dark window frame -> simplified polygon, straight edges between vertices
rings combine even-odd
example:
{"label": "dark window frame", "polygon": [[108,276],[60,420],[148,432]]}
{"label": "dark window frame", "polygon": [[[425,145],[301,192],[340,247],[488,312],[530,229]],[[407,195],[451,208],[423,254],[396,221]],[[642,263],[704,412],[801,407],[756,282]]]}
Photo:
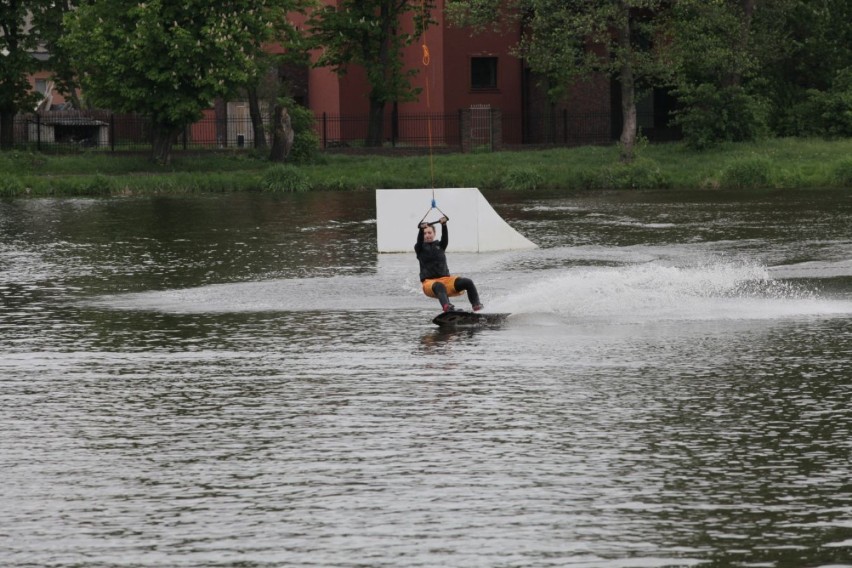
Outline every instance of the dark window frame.
{"label": "dark window frame", "polygon": [[490,55],[472,55],[470,58],[470,91],[498,91],[499,79],[498,71],[499,65],[499,57]]}

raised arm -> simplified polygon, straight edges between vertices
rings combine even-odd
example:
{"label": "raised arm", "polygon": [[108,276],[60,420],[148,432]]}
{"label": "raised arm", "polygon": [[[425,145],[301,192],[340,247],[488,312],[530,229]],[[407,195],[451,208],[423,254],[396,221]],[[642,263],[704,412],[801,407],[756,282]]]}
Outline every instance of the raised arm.
{"label": "raised arm", "polygon": [[422,250],[422,248],[424,241],[424,232],[425,224],[421,222],[418,226],[418,234],[416,243],[414,249],[417,254]]}
{"label": "raised arm", "polygon": [[441,223],[442,227],[441,234],[440,247],[443,251],[447,249],[449,237],[448,236],[448,226],[446,220]]}

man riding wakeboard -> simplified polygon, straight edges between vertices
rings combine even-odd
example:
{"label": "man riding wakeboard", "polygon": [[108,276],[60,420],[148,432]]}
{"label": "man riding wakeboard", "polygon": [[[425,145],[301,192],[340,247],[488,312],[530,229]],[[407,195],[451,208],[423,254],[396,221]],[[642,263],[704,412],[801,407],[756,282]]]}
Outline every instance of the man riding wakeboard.
{"label": "man riding wakeboard", "polygon": [[[472,280],[461,276],[451,275],[447,264],[445,252],[449,241],[447,224],[448,218],[443,215],[438,221],[433,223],[423,222],[419,223],[417,241],[414,248],[420,267],[420,277],[423,291],[427,296],[438,299],[444,312],[454,311],[455,307],[449,301],[449,297],[458,296],[467,292],[473,311],[480,311],[484,307],[480,302],[478,292]],[[435,241],[435,231],[434,224],[441,223],[442,228],[440,241]]]}

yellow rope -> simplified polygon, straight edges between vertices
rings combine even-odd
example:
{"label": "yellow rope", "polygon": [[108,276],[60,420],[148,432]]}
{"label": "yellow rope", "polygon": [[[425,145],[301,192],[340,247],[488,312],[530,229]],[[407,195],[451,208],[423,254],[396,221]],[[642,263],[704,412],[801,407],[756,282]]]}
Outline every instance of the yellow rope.
{"label": "yellow rope", "polygon": [[[423,53],[422,58],[422,62],[425,69],[424,73],[425,79],[425,87],[427,110],[427,130],[429,154],[430,168],[431,183],[433,199],[433,205],[435,201],[434,192],[435,179],[434,168],[433,145],[432,135],[431,114],[430,116],[431,108],[428,68],[430,64],[431,58],[429,49],[425,39],[425,30],[424,32],[422,48]],[[425,14],[425,0],[423,2],[423,9]]]}

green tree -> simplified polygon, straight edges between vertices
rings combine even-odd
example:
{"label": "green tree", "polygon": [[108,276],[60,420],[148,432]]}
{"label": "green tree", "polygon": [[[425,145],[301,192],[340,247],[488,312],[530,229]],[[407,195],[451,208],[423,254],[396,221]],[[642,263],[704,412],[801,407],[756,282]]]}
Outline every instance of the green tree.
{"label": "green tree", "polygon": [[94,0],[81,6],[65,18],[67,30],[60,44],[68,53],[72,63],[79,72],[84,95],[92,105],[123,112],[136,112],[148,116],[153,123],[153,160],[164,163],[170,162],[172,145],[183,128],[201,118],[203,110],[210,107],[216,97],[229,95],[238,87],[249,83],[256,68],[258,46],[274,34],[268,18],[271,10],[285,11],[295,4],[289,0],[224,0],[217,2],[202,0],[150,0],[146,2],[131,0]]}
{"label": "green tree", "polygon": [[555,98],[562,96],[567,88],[578,79],[600,73],[617,80],[621,90],[622,131],[620,137],[623,161],[633,160],[638,132],[636,102],[639,94],[660,82],[665,70],[657,55],[656,44],[668,12],[664,0],[448,0],[448,10],[451,20],[459,24],[477,27],[500,25],[499,18],[507,18],[516,23],[519,18],[524,32],[515,52],[524,58],[532,70],[545,76],[549,82],[551,95]]}
{"label": "green tree", "polygon": [[[277,2],[270,2],[266,9],[258,14],[269,33],[257,36],[252,46],[254,53],[254,65],[245,88],[253,130],[253,139],[255,148],[266,149],[267,145],[261,101],[265,100],[271,106],[276,105],[279,97],[290,95],[289,85],[282,83],[278,72],[281,65],[300,66],[308,67],[309,63],[308,46],[303,35],[292,23],[290,18],[295,13],[304,13],[306,9],[315,5],[314,0],[281,0]],[[286,47],[283,51],[271,51],[265,49],[272,41]]]}
{"label": "green tree", "polygon": [[776,0],[770,3],[762,3],[756,13],[756,24],[774,31],[776,39],[771,46],[773,57],[767,59],[761,70],[766,78],[771,108],[770,125],[775,133],[785,136],[833,134],[827,130],[833,128],[821,119],[819,105],[814,105],[814,100],[839,95],[845,78],[852,72],[852,3],[847,0]]}
{"label": "green tree", "polygon": [[[381,146],[384,123],[384,112],[386,103],[415,100],[421,90],[412,88],[411,79],[417,73],[417,69],[405,69],[402,54],[403,49],[413,43],[431,25],[435,23],[430,14],[435,7],[433,0],[341,0],[339,7],[328,6],[314,12],[309,24],[313,39],[322,50],[316,66],[331,66],[338,74],[345,74],[349,65],[355,64],[364,68],[370,85],[368,129],[366,146]],[[403,26],[402,20],[410,17],[411,25]]]}
{"label": "green tree", "polygon": [[38,99],[38,93],[33,93],[27,76],[39,69],[40,64],[32,55],[39,45],[39,28],[32,24],[30,10],[50,2],[37,0],[0,0],[0,149],[9,149],[14,141],[14,115],[23,110],[32,110]]}
{"label": "green tree", "polygon": [[673,6],[669,35],[670,41],[664,45],[664,57],[670,64],[675,93],[681,105],[674,120],[682,127],[686,143],[697,148],[705,148],[723,141],[741,141],[755,139],[766,131],[768,113],[766,85],[760,74],[760,70],[779,48],[770,48],[776,42],[770,28],[755,24],[759,15],[754,0],[681,0]]}
{"label": "green tree", "polygon": [[819,135],[826,137],[852,137],[852,66],[839,70],[830,87],[824,90],[812,89],[808,91],[809,98],[805,105],[812,111],[807,114],[808,120],[807,129]]}

